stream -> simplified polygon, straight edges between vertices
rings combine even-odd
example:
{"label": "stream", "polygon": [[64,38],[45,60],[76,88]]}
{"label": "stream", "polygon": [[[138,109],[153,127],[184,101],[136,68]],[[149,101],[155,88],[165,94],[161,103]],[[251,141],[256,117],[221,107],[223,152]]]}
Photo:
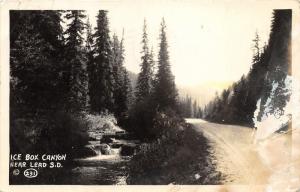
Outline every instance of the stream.
{"label": "stream", "polygon": [[[106,144],[102,144],[98,141],[90,141],[90,146],[92,146],[97,154],[96,156],[89,157],[85,158],[75,159],[76,166],[71,170],[71,174],[66,179],[64,177],[65,183],[75,183],[81,185],[126,185],[127,171],[127,167],[130,160],[131,156],[125,156],[121,155],[122,146],[110,147],[110,154],[104,155],[106,154],[102,154],[99,145],[113,146]],[[135,145],[139,141],[133,140],[118,140],[114,139],[113,143],[117,143],[123,145]]]}

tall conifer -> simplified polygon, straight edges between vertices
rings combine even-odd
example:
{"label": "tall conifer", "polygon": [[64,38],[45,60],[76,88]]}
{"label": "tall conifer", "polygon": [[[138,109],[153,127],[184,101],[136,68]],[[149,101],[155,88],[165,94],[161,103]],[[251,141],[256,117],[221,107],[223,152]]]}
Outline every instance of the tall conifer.
{"label": "tall conifer", "polygon": [[142,39],[142,48],[141,55],[142,53],[141,60],[141,70],[139,74],[138,75],[136,90],[136,101],[139,102],[149,98],[151,92],[152,82],[152,73],[150,60],[150,56],[148,44],[148,40],[147,29],[146,20],[144,20],[143,32]]}
{"label": "tall conifer", "polygon": [[64,65],[66,66],[65,77],[69,84],[66,91],[67,93],[67,109],[73,111],[77,111],[86,109],[87,89],[87,75],[86,57],[85,52],[83,46],[83,40],[84,42],[83,34],[85,27],[83,20],[86,16],[83,11],[79,10],[72,10],[67,13],[65,17],[72,21],[67,26],[65,33],[67,35],[65,49],[65,60]]}
{"label": "tall conifer", "polygon": [[113,97],[114,85],[113,68],[111,60],[112,55],[111,44],[109,33],[109,24],[107,16],[107,11],[100,10],[97,16],[97,25],[95,29],[96,30],[94,35],[95,39],[94,53],[95,55],[94,62],[94,69],[91,75],[93,80],[90,86],[90,90],[91,111],[99,113],[107,110],[112,112],[114,107],[114,101]]}
{"label": "tall conifer", "polygon": [[163,19],[161,24],[160,41],[159,48],[160,48],[158,56],[158,70],[156,76],[154,87],[154,99],[158,109],[165,110],[163,109],[169,108],[173,109],[176,107],[177,103],[177,97],[178,95],[174,80],[174,77],[171,71],[171,68],[169,60],[168,46],[166,34],[166,25],[164,19]]}

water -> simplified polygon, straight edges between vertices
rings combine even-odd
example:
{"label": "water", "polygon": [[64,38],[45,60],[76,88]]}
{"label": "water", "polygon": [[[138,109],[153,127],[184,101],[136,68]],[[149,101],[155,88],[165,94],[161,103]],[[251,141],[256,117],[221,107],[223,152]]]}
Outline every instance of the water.
{"label": "water", "polygon": [[96,151],[99,155],[87,158],[75,159],[76,167],[72,168],[71,173],[68,177],[64,179],[64,183],[69,183],[81,185],[111,185],[126,184],[127,170],[126,171],[129,160],[129,158],[124,157],[120,156],[120,152],[121,148],[111,149],[113,154],[109,155],[102,155],[100,151]]}

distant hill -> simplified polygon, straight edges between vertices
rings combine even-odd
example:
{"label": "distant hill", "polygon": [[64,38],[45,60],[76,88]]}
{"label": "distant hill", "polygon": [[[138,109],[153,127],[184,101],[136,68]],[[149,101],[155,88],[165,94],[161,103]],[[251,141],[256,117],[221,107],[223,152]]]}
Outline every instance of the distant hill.
{"label": "distant hill", "polygon": [[209,82],[198,84],[199,85],[187,86],[177,85],[178,90],[179,94],[180,97],[184,97],[187,95],[191,96],[192,98],[196,100],[200,107],[204,107],[208,102],[212,100],[216,94],[217,91],[219,95],[224,88],[228,88],[231,84],[232,86],[232,82],[227,82],[223,81],[225,82]]}

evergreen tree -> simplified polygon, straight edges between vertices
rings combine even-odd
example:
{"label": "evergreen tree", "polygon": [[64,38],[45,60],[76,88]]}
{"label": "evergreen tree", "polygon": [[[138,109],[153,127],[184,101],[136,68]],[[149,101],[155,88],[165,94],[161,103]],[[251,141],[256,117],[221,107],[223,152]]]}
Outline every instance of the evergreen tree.
{"label": "evergreen tree", "polygon": [[149,74],[150,78],[150,83],[151,87],[150,88],[150,92],[152,93],[154,88],[153,85],[154,87],[155,77],[155,65],[154,54],[153,47],[151,47],[151,50],[149,54],[149,62],[150,70]]}
{"label": "evergreen tree", "polygon": [[91,85],[94,80],[92,75],[95,68],[94,57],[94,53],[93,48],[94,42],[92,32],[92,27],[90,23],[89,18],[87,19],[86,30],[86,49],[87,63],[87,67],[88,85],[87,103],[87,109],[89,110],[91,109],[90,102],[90,97]]}
{"label": "evergreen tree", "polygon": [[112,56],[111,61],[113,69],[113,74],[115,82],[114,87],[115,85],[114,90],[115,92],[119,91],[122,86],[123,82],[123,76],[122,78],[123,68],[123,62],[121,58],[121,51],[120,46],[121,44],[117,36],[114,33],[113,37],[112,46]]}
{"label": "evergreen tree", "polygon": [[135,98],[133,88],[132,83],[127,70],[125,68],[124,82],[124,86],[125,84],[128,88],[126,89],[128,90],[127,95],[127,103],[129,111],[131,109],[132,109],[133,106],[135,102]]}
{"label": "evergreen tree", "polygon": [[124,109],[127,113],[129,109],[132,106],[134,98],[133,93],[132,84],[128,74],[128,72],[124,66],[125,51],[124,46],[124,29],[123,31],[122,38],[120,44],[120,65],[122,66],[122,70],[124,79],[123,78],[122,86],[124,90],[122,91],[123,95],[123,100],[126,104],[126,106]]}
{"label": "evergreen tree", "polygon": [[196,118],[203,118],[203,111],[200,106],[199,108],[198,106],[198,110]]}
{"label": "evergreen tree", "polygon": [[108,24],[107,11],[100,10],[97,16],[97,27],[94,29],[96,30],[94,35],[95,39],[94,54],[95,54],[94,63],[94,69],[91,75],[92,80],[90,87],[90,95],[91,111],[99,113],[107,110],[112,112],[114,109],[114,102],[113,95],[114,87],[113,68],[111,60],[112,54],[110,37],[109,36],[109,29]]}
{"label": "evergreen tree", "polygon": [[247,115],[246,111],[247,105],[246,101],[247,97],[248,90],[247,81],[244,75],[243,75],[237,85],[234,90],[233,97],[233,106],[232,106],[234,110],[233,118],[234,122],[241,124],[247,122]]}
{"label": "evergreen tree", "polygon": [[149,62],[153,62],[153,57],[151,61],[148,45],[147,29],[146,20],[144,20],[143,32],[142,39],[142,49],[141,54],[142,52],[141,61],[142,61],[140,67],[141,65],[141,70],[139,74],[138,75],[136,90],[136,101],[138,102],[143,101],[150,96],[152,84],[152,77],[153,77],[151,64],[153,64]]}
{"label": "evergreen tree", "polygon": [[187,95],[186,98],[186,117],[189,118],[192,116],[192,98],[191,97]]}
{"label": "evergreen tree", "polygon": [[289,93],[290,87],[286,87],[289,80],[288,75],[291,75],[291,38],[292,16],[292,10],[275,10],[273,13],[270,36],[268,46],[270,59],[268,63],[268,72],[265,77],[264,86],[261,93],[261,100],[260,104],[259,113],[257,117],[256,117],[258,121],[263,121],[265,117],[272,116],[278,118],[287,113],[288,113],[285,109],[286,105],[290,98],[291,93]]}
{"label": "evergreen tree", "polygon": [[166,33],[166,25],[164,19],[163,19],[161,24],[160,43],[159,48],[160,48],[158,56],[158,70],[156,76],[154,87],[154,99],[155,103],[158,108],[158,109],[163,110],[168,108],[175,109],[177,104],[177,98],[178,94],[176,88],[174,80],[174,77],[171,72],[171,65],[170,67],[168,48]]}
{"label": "evergreen tree", "polygon": [[187,95],[186,94],[185,98],[181,98],[179,103],[178,104],[178,110],[182,116],[186,118],[190,118],[195,117],[196,114],[198,110],[198,107],[196,101],[193,102],[191,96]]}
{"label": "evergreen tree", "polygon": [[124,69],[123,73],[124,73],[123,77],[122,94],[122,99],[120,103],[120,105],[122,108],[122,113],[121,113],[123,120],[127,118],[128,117],[128,113],[129,109],[131,106],[133,102],[132,93],[132,88],[130,80],[128,76],[128,73],[126,69]]}
{"label": "evergreen tree", "polygon": [[192,115],[193,113],[192,117],[195,118],[197,117],[198,110],[198,106],[196,101],[193,102]]}
{"label": "evergreen tree", "polygon": [[123,65],[124,61],[124,40],[123,36],[121,41],[119,41],[117,36],[115,35],[113,36],[112,51],[112,57],[113,73],[115,81],[114,92],[114,97],[115,105],[114,112],[116,116],[120,123],[126,119],[128,115],[129,103],[131,87],[131,83],[128,77],[128,73]]}
{"label": "evergreen tree", "polygon": [[260,49],[259,45],[260,39],[258,34],[256,30],[255,37],[253,40],[254,43],[253,48],[254,55],[253,56],[253,63],[259,62],[260,58]]}
{"label": "evergreen tree", "polygon": [[23,116],[26,112],[33,113],[41,111],[51,110],[59,107],[60,97],[60,67],[59,62],[61,58],[62,42],[62,28],[60,24],[61,20],[61,11],[10,11],[10,18],[12,21],[10,27],[10,68],[11,82],[10,80],[11,90],[10,105],[14,115],[18,114]]}
{"label": "evergreen tree", "polygon": [[87,89],[87,74],[86,57],[85,52],[83,46],[83,40],[84,42],[83,34],[85,27],[83,20],[86,16],[83,11],[77,10],[72,10],[67,13],[65,17],[72,21],[67,26],[65,33],[67,35],[65,49],[65,67],[66,65],[65,78],[68,82],[67,93],[67,109],[73,111],[78,111],[86,109]]}
{"label": "evergreen tree", "polygon": [[[259,44],[260,40],[259,36],[256,31],[254,40],[252,66],[247,76],[242,76],[240,80],[232,85],[229,89],[223,91],[219,103],[217,98],[215,98],[214,102],[210,102],[210,105],[206,108],[205,113],[205,118],[213,121],[220,122],[230,123],[235,124],[240,124],[249,126],[253,126],[253,115],[256,108],[256,104],[262,93],[263,87],[265,87],[266,83],[265,81],[268,70],[268,66],[270,55],[269,46],[265,45],[261,51]],[[217,107],[220,111],[216,111]]]}

